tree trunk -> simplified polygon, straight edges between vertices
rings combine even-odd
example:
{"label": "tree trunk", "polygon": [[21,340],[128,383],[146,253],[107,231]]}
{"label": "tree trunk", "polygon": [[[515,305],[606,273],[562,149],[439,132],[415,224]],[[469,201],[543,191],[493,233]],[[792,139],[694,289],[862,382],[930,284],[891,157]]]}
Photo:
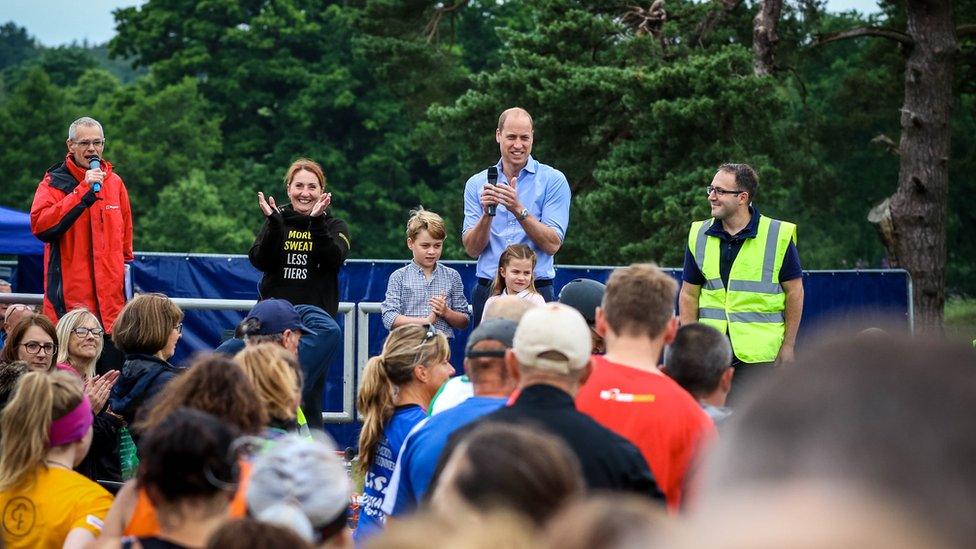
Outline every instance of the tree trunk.
{"label": "tree trunk", "polygon": [[915,42],[906,63],[904,105],[901,111],[900,167],[898,189],[888,200],[890,213],[889,235],[884,240],[892,263],[907,270],[913,279],[915,323],[919,332],[941,332],[945,297],[946,231],[948,177],[948,163],[950,151],[950,113],[952,101],[953,68],[958,45],[953,25],[951,0],[907,0],[908,33]]}
{"label": "tree trunk", "polygon": [[753,63],[755,76],[766,76],[773,73],[775,49],[778,40],[777,27],[781,12],[783,0],[760,0],[758,11],[753,22],[753,51],[754,59]]}

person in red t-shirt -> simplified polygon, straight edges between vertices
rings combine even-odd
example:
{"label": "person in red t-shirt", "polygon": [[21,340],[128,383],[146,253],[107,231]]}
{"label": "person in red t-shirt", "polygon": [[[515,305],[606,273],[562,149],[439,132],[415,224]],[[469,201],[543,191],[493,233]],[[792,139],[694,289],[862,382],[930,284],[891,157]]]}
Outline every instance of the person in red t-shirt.
{"label": "person in red t-shirt", "polygon": [[674,339],[678,327],[673,307],[677,288],[676,282],[655,265],[645,264],[616,269],[608,281],[602,305],[596,312],[596,328],[606,341],[606,355],[593,357],[593,372],[576,397],[577,409],[630,441],[641,450],[666,498],[669,510],[677,512],[689,472],[702,443],[715,432],[714,424],[693,397],[657,368],[664,346]]}

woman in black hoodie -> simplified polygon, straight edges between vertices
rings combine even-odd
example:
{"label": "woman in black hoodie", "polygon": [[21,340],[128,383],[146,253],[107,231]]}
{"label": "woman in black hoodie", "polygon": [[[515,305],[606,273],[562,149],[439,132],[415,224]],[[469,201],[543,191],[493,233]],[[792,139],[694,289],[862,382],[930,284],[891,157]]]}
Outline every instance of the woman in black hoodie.
{"label": "woman in black hoodie", "polygon": [[258,202],[266,220],[249,253],[250,263],[264,274],[259,289],[261,299],[274,298],[284,299],[295,305],[305,304],[320,307],[335,319],[338,307],[338,273],[351,248],[347,223],[327,212],[333,196],[325,191],[326,180],[321,166],[312,160],[301,158],[292,163],[285,176],[286,191],[291,204],[279,207],[272,196],[266,200],[263,193],[258,192]]}
{"label": "woman in black hoodie", "polygon": [[284,179],[290,204],[278,207],[274,199],[258,192],[258,202],[266,220],[249,253],[249,259],[253,266],[264,274],[259,287],[259,299],[278,298],[292,303],[309,325],[315,325],[316,334],[304,334],[297,354],[306,380],[302,390],[302,406],[310,428],[321,428],[322,396],[329,366],[335,359],[342,345],[341,331],[336,321],[339,301],[339,271],[349,253],[350,241],[347,223],[327,212],[332,200],[332,194],[325,192],[326,181],[321,166],[312,160],[301,158],[291,164]]}

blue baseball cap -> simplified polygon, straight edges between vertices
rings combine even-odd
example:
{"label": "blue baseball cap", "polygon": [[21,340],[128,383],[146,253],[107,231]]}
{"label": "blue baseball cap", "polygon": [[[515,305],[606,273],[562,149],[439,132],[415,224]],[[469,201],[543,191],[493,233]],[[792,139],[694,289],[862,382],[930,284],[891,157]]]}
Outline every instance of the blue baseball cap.
{"label": "blue baseball cap", "polygon": [[258,302],[249,312],[242,322],[242,324],[251,319],[255,319],[259,321],[258,327],[249,331],[243,335],[272,335],[282,333],[286,330],[299,330],[302,334],[317,335],[314,331],[303,324],[300,315],[289,301],[281,299],[266,299]]}

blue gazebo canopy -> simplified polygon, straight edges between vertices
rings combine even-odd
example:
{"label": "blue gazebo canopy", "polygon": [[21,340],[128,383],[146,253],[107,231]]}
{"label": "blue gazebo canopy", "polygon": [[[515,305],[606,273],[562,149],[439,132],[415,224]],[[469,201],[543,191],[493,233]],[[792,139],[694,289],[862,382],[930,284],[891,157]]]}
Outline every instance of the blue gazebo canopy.
{"label": "blue gazebo canopy", "polygon": [[0,206],[0,255],[36,255],[43,254],[43,243],[34,236],[30,230],[30,214]]}

